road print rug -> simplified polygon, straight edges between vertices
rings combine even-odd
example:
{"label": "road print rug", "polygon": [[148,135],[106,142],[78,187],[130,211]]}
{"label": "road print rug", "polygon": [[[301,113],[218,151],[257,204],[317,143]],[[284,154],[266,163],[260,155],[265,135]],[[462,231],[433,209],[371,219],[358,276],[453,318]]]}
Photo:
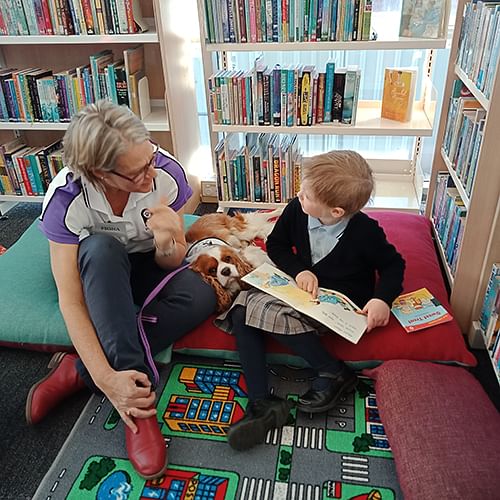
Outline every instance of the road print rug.
{"label": "road print rug", "polygon": [[[52,466],[33,497],[37,500],[73,499],[119,500],[170,499],[215,500],[232,499],[385,500],[402,499],[391,451],[379,418],[376,399],[370,379],[362,378],[356,392],[347,396],[330,413],[312,416],[293,410],[286,427],[268,432],[266,443],[244,452],[233,451],[228,445],[225,437],[229,425],[243,416],[246,403],[246,385],[239,365],[234,362],[174,355],[172,363],[161,370],[161,380],[158,391],[158,420],[168,448],[169,466],[165,477],[152,481],[144,480],[136,473],[127,459],[123,424],[106,398],[92,396]],[[294,399],[309,388],[311,374],[309,370],[273,365],[269,369],[271,386],[277,395]]]}

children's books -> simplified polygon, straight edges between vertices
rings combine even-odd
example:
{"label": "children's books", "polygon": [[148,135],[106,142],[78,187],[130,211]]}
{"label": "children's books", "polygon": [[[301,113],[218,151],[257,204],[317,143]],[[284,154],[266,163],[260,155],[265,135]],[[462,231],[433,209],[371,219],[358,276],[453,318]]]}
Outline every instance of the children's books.
{"label": "children's books", "polygon": [[452,316],[430,292],[425,287],[421,289],[401,295],[394,300],[391,311],[399,322],[407,332],[411,333],[420,330],[443,323],[447,322],[452,320]]}
{"label": "children's books", "polygon": [[300,289],[292,278],[272,265],[265,263],[241,279],[247,283],[264,292],[276,297],[300,312],[314,319],[349,341],[356,344],[367,329],[367,320],[358,307],[346,296],[336,291],[320,288],[316,299],[313,299],[310,293]]}
{"label": "children's books", "polygon": [[400,27],[400,37],[425,38],[439,38],[442,34],[444,30],[444,22],[446,15],[446,0],[403,0],[402,5],[402,11]]}
{"label": "children's books", "polygon": [[415,92],[416,78],[416,68],[386,68],[385,71],[382,102],[381,117],[402,122],[406,122],[411,120]]}

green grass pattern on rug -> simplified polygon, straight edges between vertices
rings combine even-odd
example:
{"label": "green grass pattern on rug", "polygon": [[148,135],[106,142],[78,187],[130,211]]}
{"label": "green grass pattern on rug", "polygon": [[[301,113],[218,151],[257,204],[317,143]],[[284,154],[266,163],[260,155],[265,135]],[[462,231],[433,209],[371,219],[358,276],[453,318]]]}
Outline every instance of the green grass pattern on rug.
{"label": "green grass pattern on rug", "polygon": [[[164,477],[154,481],[147,481],[138,476],[126,458],[123,424],[107,400],[96,396],[91,398],[61,451],[36,493],[34,499],[126,499],[130,500],[150,498],[177,499],[297,499],[390,500],[402,498],[397,481],[392,453],[379,420],[375,396],[370,379],[362,379],[355,393],[348,395],[330,413],[312,416],[293,410],[285,427],[268,432],[265,443],[245,452],[236,452],[228,446],[225,435],[230,424],[242,417],[247,402],[245,381],[238,363],[175,355],[172,364],[162,369],[160,388],[158,392],[158,419],[168,447],[169,467]],[[307,390],[311,374],[309,370],[274,365],[269,367],[270,384],[276,394],[293,399]]]}

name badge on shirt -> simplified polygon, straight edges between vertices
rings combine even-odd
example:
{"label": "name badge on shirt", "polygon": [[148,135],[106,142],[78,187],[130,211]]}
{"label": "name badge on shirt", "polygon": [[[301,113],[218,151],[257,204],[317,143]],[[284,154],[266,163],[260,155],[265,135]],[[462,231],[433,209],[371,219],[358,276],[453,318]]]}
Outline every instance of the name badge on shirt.
{"label": "name badge on shirt", "polygon": [[108,234],[115,237],[120,238],[126,238],[127,234],[126,229],[126,222],[102,222],[96,224],[92,229],[92,233]]}

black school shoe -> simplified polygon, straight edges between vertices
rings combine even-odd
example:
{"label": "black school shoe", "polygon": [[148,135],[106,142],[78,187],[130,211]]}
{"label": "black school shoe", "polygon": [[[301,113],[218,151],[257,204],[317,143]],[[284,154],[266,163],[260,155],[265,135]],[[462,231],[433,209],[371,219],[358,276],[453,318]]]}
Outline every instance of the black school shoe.
{"label": "black school shoe", "polygon": [[249,449],[256,445],[264,442],[266,435],[269,430],[277,427],[281,427],[287,422],[290,411],[295,403],[272,395],[265,399],[257,400],[248,404],[243,418],[231,426],[228,431],[227,436],[229,444],[233,449],[241,451]]}
{"label": "black school shoe", "polygon": [[297,409],[303,412],[312,413],[319,413],[327,411],[335,406],[342,395],[351,392],[356,387],[358,380],[356,374],[344,364],[339,373],[334,374],[323,372],[319,372],[319,377],[324,377],[332,380],[328,388],[324,390],[317,390],[311,389],[298,399]]}

